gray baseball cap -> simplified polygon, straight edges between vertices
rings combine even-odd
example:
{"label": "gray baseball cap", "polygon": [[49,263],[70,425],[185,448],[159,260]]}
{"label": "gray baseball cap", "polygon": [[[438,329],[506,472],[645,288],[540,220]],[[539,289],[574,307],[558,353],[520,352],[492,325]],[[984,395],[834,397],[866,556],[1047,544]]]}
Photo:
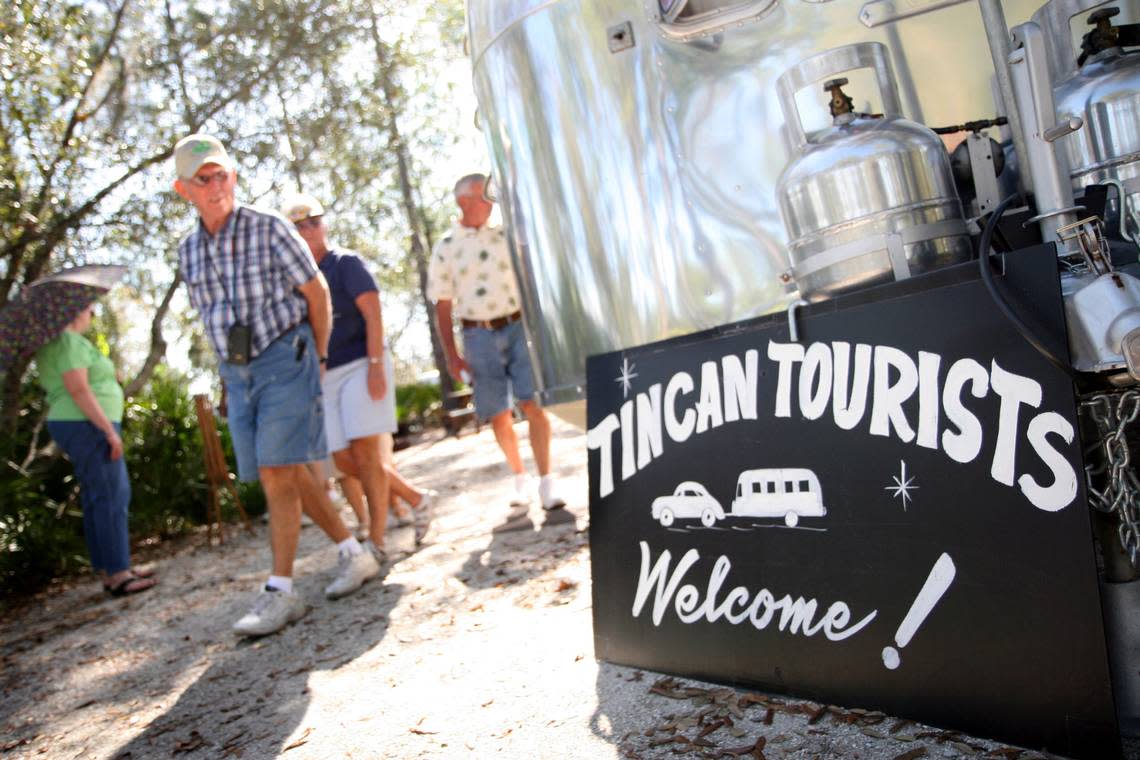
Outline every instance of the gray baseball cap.
{"label": "gray baseball cap", "polygon": [[189,179],[205,164],[214,163],[228,170],[235,169],[234,164],[220,141],[216,138],[210,135],[202,133],[195,133],[183,138],[176,145],[174,151],[176,173],[178,178]]}

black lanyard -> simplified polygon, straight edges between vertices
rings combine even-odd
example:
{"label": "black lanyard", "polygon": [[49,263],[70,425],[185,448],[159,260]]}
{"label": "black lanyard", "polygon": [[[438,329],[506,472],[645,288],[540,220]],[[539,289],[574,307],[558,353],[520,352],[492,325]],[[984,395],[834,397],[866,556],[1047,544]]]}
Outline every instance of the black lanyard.
{"label": "black lanyard", "polygon": [[[233,264],[233,290],[234,296],[232,300],[226,287],[226,279],[218,268],[216,263],[210,255],[210,247],[208,243],[204,244],[204,252],[203,257],[217,275],[219,283],[223,291],[224,299],[237,324],[244,324],[236,308],[237,301],[238,279],[240,268],[237,264],[236,257],[236,241],[241,207],[236,205],[233,215],[232,223],[226,224],[227,227],[232,226],[231,243],[231,255],[230,259]],[[219,230],[220,235],[223,230]]]}

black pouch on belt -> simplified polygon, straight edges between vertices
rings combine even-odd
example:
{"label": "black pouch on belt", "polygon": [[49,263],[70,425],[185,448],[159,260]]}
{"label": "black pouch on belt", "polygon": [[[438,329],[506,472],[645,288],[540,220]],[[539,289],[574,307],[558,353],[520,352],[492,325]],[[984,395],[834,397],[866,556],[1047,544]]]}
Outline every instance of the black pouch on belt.
{"label": "black pouch on belt", "polygon": [[227,335],[227,361],[232,364],[244,365],[249,364],[252,344],[252,331],[249,326],[236,322],[230,329]]}

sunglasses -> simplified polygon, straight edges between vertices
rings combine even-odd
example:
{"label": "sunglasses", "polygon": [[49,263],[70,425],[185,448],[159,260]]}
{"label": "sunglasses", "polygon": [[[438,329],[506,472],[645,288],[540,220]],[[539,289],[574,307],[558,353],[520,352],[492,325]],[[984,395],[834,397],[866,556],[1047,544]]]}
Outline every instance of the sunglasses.
{"label": "sunglasses", "polygon": [[295,227],[299,230],[303,230],[309,228],[318,228],[322,223],[322,216],[314,216],[295,222]]}
{"label": "sunglasses", "polygon": [[214,183],[223,184],[230,177],[230,172],[225,170],[205,175],[196,175],[183,181],[196,187],[205,188]]}

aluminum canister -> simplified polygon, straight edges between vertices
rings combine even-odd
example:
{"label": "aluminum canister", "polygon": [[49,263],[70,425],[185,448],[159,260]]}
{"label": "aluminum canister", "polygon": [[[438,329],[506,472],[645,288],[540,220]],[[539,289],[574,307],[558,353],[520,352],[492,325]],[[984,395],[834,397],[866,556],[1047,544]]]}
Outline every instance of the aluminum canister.
{"label": "aluminum canister", "polygon": [[1074,116],[1084,119],[1084,128],[1063,138],[1061,143],[1068,154],[1074,191],[1092,184],[1116,182],[1127,201],[1124,209],[1127,234],[1134,236],[1140,233],[1140,106],[1140,51],[1126,52],[1117,46],[1095,54],[1054,89],[1058,121]]}
{"label": "aluminum canister", "polygon": [[[779,77],[778,90],[794,157],[780,177],[776,194],[790,241],[788,245],[794,276],[803,297],[816,300],[864,287],[898,280],[969,259],[971,247],[944,144],[930,129],[900,117],[901,108],[886,48],[879,43],[864,43],[828,50],[802,62]],[[804,131],[795,100],[796,92],[829,76],[861,68],[873,68],[885,111],[880,119],[848,112],[836,116],[833,126],[808,136]]]}

